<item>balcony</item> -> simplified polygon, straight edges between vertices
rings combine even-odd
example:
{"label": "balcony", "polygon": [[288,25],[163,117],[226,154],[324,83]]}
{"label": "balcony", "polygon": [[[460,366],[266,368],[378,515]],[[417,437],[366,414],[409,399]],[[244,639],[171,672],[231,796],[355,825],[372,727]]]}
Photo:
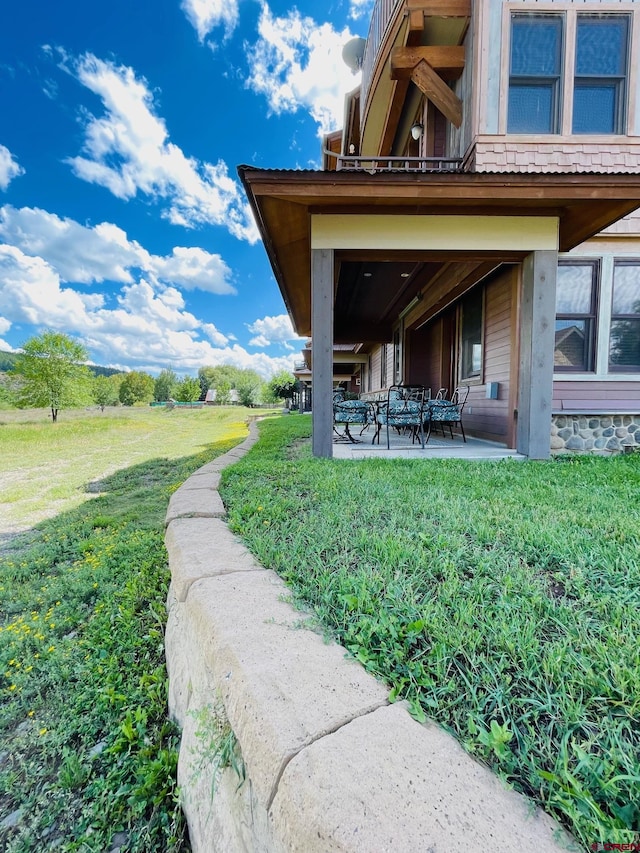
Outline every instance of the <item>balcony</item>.
{"label": "balcony", "polygon": [[364,171],[371,174],[400,172],[423,173],[448,172],[463,172],[463,161],[459,158],[433,157],[383,156],[369,157],[353,155],[348,156],[335,154],[325,150],[325,154],[336,158],[336,171]]}
{"label": "balcony", "polygon": [[390,27],[397,14],[404,5],[404,0],[377,0],[373,11],[366,44],[362,67],[361,98],[361,104],[366,106],[369,89],[379,50]]}

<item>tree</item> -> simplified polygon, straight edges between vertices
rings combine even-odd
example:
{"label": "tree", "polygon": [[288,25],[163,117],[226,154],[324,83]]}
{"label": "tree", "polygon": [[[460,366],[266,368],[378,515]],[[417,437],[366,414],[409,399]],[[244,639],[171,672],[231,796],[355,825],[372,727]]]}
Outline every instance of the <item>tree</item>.
{"label": "tree", "polygon": [[290,373],[286,371],[281,371],[272,377],[268,384],[268,390],[271,400],[275,401],[284,399],[289,402],[294,396],[296,391],[297,383],[295,377]]}
{"label": "tree", "polygon": [[218,385],[216,389],[216,398],[215,402],[220,405],[229,405],[231,401],[231,386],[229,382],[222,381]]}
{"label": "tree", "polygon": [[158,401],[165,402],[173,398],[176,392],[175,390],[178,383],[178,378],[175,372],[170,369],[163,369],[155,380],[154,387],[154,400]]}
{"label": "tree", "polygon": [[88,404],[91,400],[91,373],[85,365],[88,355],[84,346],[63,333],[48,331],[41,335],[30,338],[23,346],[23,352],[17,356],[14,372],[21,376],[21,386],[19,392],[19,404],[25,407],[34,407],[47,406],[51,411],[52,422],[57,422],[59,409]]}
{"label": "tree", "polygon": [[146,373],[138,371],[132,371],[126,374],[120,387],[119,398],[123,405],[131,406],[138,402],[149,402],[152,400],[154,391],[154,382],[153,377]]}
{"label": "tree", "polygon": [[176,399],[180,402],[193,402],[199,400],[201,388],[199,380],[196,378],[187,376],[180,381],[176,386]]}
{"label": "tree", "polygon": [[119,390],[122,378],[118,373],[113,376],[99,375],[94,378],[93,383],[93,396],[97,405],[104,411],[105,406],[111,406],[119,404]]}
{"label": "tree", "polygon": [[261,401],[265,383],[257,372],[249,369],[241,371],[240,377],[236,383],[236,389],[238,392],[239,402],[243,405],[248,407],[258,405]]}
{"label": "tree", "polygon": [[[236,388],[239,379],[244,371],[231,365],[220,365],[218,366],[206,366],[199,369],[198,376],[201,387],[201,395],[203,399],[209,389],[214,389],[219,392],[221,385],[226,384],[229,389]],[[218,398],[219,393],[216,398],[216,402],[219,402]]]}

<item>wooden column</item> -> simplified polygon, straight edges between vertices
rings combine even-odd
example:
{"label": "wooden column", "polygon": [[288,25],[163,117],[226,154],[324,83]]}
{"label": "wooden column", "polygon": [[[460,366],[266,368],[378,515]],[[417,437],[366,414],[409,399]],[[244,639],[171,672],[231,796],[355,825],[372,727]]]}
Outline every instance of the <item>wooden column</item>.
{"label": "wooden column", "polygon": [[532,459],[547,459],[550,455],[550,438],[553,385],[553,372],[555,337],[555,320],[557,252],[550,250],[532,252],[523,262],[522,293],[520,320],[520,354],[517,433],[517,450]]}
{"label": "wooden column", "polygon": [[333,335],[334,253],[333,249],[312,249],[311,256],[312,391],[313,395],[312,414],[312,451],[314,456],[328,458],[332,457],[333,411],[332,401],[333,379]]}

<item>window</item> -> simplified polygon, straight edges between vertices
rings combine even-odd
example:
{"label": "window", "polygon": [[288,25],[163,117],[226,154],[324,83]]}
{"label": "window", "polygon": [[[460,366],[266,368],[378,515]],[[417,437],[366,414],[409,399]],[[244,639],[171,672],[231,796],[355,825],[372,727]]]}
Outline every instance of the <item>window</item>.
{"label": "window", "polygon": [[614,266],[612,310],[609,346],[609,371],[614,372],[640,372],[640,261],[617,261]]}
{"label": "window", "polygon": [[565,371],[586,372],[594,370],[597,299],[597,291],[599,264],[594,261],[560,263],[557,271],[554,369],[559,372]]}
{"label": "window", "polygon": [[[511,17],[511,37],[507,127],[509,133],[615,134],[624,132],[630,31],[630,17],[624,14],[581,14],[569,9],[565,14],[533,14],[513,13]],[[566,32],[575,34],[575,44],[566,45]],[[575,51],[575,62],[571,68],[565,58],[566,54],[573,57]],[[573,102],[573,110],[564,109],[563,99]]]}
{"label": "window", "polygon": [[381,361],[380,384],[380,388],[387,388],[387,344],[383,344],[381,347]]}
{"label": "window", "polygon": [[400,384],[402,381],[402,360],[401,339],[400,330],[398,329],[394,331],[393,342],[393,373],[394,375],[393,384]]}
{"label": "window", "polygon": [[576,49],[573,107],[573,133],[621,133],[623,124],[626,81],[628,35],[628,19],[624,16],[600,16],[578,15],[577,24]]}
{"label": "window", "polygon": [[479,288],[464,299],[460,307],[460,363],[459,380],[480,378],[482,369],[482,340],[483,318],[483,290]]}
{"label": "window", "polygon": [[512,15],[510,74],[508,108],[508,133],[558,133],[560,88],[562,66],[563,16],[544,16]]}

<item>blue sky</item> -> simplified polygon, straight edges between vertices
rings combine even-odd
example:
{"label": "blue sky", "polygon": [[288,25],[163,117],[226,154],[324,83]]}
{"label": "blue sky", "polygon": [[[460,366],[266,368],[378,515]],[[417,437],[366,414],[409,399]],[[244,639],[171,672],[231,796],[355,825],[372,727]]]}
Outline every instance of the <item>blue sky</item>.
{"label": "blue sky", "polygon": [[66,332],[86,345],[93,363],[156,373],[166,367],[194,375],[200,366],[227,363],[258,370],[266,378],[279,369],[290,369],[300,351],[239,181],[236,166],[243,163],[268,168],[318,168],[322,133],[342,125],[344,94],[359,83],[340,59],[343,45],[354,35],[365,36],[373,0],[331,0],[327,3],[242,0],[23,0],[6,5],[0,30],[0,349],[16,350],[31,336],[49,328]]}

